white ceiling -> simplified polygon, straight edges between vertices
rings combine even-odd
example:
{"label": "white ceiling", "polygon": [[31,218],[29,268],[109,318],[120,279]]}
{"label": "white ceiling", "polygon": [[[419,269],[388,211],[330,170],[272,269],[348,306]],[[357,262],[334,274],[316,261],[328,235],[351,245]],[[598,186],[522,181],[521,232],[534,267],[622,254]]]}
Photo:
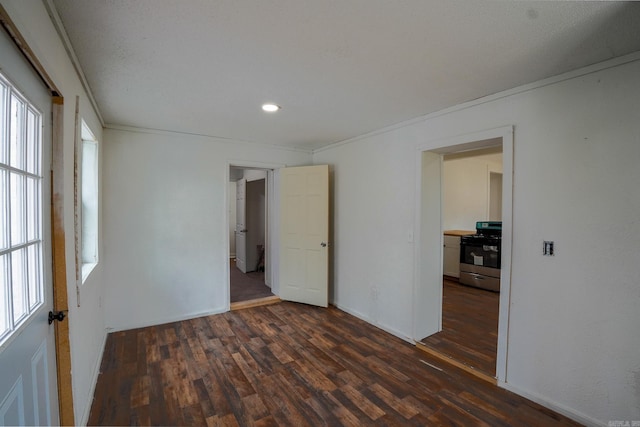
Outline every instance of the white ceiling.
{"label": "white ceiling", "polygon": [[[167,130],[309,149],[318,148],[493,93],[640,50],[640,3],[604,2],[552,2],[459,0],[53,0],[106,124]],[[278,114],[264,114],[259,107],[267,100],[283,106]]]}

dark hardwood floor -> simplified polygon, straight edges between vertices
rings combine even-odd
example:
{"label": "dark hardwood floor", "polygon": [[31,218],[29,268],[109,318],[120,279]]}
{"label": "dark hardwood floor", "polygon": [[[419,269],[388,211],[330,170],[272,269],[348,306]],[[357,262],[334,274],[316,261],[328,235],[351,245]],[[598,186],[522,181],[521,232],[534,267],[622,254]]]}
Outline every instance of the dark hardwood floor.
{"label": "dark hardwood floor", "polygon": [[314,426],[367,425],[534,426],[577,425],[568,419],[523,398],[473,377],[426,354],[407,343],[333,307],[326,309],[286,302],[146,328],[111,333],[108,337],[89,420],[89,425],[145,425]]}
{"label": "dark hardwood floor", "polygon": [[499,293],[462,285],[454,281],[444,279],[443,285],[443,330],[420,341],[426,346],[495,378],[496,372],[497,339],[499,307]]}
{"label": "dark hardwood floor", "polygon": [[230,265],[230,303],[253,300],[273,295],[270,288],[265,284],[264,271],[255,271],[247,273],[243,273],[236,267],[235,260],[231,260]]}

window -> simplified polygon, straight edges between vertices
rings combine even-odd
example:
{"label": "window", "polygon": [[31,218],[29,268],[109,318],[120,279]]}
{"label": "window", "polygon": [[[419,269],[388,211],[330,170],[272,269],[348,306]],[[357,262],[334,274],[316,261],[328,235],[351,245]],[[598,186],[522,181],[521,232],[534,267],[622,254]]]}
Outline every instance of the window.
{"label": "window", "polygon": [[42,116],[4,76],[0,73],[0,344],[6,341],[43,303],[44,286],[42,253],[43,249],[42,233],[42,172],[41,168],[42,148]]}
{"label": "window", "polygon": [[81,150],[81,155],[79,193],[81,202],[79,215],[80,219],[80,248],[79,255],[82,268],[82,284],[86,279],[98,262],[98,213],[99,209],[98,202],[98,142],[84,121],[81,121],[81,137],[82,141]]}

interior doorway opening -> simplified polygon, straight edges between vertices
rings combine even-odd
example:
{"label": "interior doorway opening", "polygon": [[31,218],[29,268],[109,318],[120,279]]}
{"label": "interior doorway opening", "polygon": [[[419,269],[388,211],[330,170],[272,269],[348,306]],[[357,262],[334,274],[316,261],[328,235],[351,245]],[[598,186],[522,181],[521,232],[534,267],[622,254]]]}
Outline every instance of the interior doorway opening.
{"label": "interior doorway opening", "polygon": [[[470,368],[495,379],[496,372],[497,342],[499,307],[499,289],[494,278],[499,276],[499,271],[495,268],[491,277],[467,272],[467,267],[461,268],[461,242],[474,234],[477,238],[476,222],[488,222],[497,227],[502,221],[502,145],[501,140],[497,146],[446,154],[442,158],[442,200],[441,213],[444,245],[443,254],[442,305],[441,331],[420,340],[425,349],[461,363]],[[489,255],[499,256],[500,246],[482,245],[493,250]],[[467,248],[481,262],[480,252]],[[499,239],[489,238],[494,243],[499,243]]]}
{"label": "interior doorway opening", "polygon": [[228,195],[229,266],[229,296],[231,308],[236,304],[250,302],[267,298],[275,297],[272,291],[272,284],[269,216],[270,202],[273,173],[271,169],[235,166],[229,166]]}
{"label": "interior doorway opening", "polygon": [[[445,242],[444,233],[450,226],[444,219],[444,195],[446,183],[444,179],[443,166],[445,156],[460,157],[468,156],[474,150],[498,150],[502,152],[502,171],[485,168],[482,181],[487,188],[483,195],[485,203],[477,215],[479,222],[491,215],[497,215],[495,209],[499,205],[502,228],[501,262],[499,295],[497,293],[497,342],[494,361],[489,362],[496,369],[490,374],[485,374],[470,366],[464,361],[456,360],[440,352],[430,352],[490,382],[506,382],[507,351],[512,232],[513,128],[510,126],[430,143],[419,149],[417,190],[418,208],[416,219],[417,242],[416,247],[416,276],[413,311],[414,315],[414,339],[422,350],[426,347],[419,343],[427,338],[435,336],[443,330],[443,311],[451,307],[444,307],[447,283],[443,287]],[[499,204],[490,200],[491,172],[502,173],[501,188],[502,197]],[[497,191],[496,176],[494,176],[494,192]],[[462,313],[468,312],[468,307],[461,309]],[[469,232],[475,232],[471,226]]]}

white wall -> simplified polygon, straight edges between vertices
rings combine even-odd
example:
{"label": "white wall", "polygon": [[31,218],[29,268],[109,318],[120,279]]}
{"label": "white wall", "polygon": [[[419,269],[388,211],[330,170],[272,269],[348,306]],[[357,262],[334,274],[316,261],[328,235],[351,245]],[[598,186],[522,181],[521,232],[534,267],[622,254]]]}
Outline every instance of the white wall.
{"label": "white wall", "polygon": [[104,262],[101,261],[80,289],[79,306],[76,295],[75,264],[73,175],[74,153],[75,97],[80,95],[80,114],[100,143],[103,143],[101,124],[91,105],[61,41],[50,19],[46,9],[41,1],[16,1],[0,0],[1,5],[5,8],[35,54],[64,96],[64,202],[64,219],[67,268],[66,273],[68,285],[69,320],[72,369],[72,390],[74,401],[75,421],[79,424],[86,423],[89,413],[93,392],[106,336],[102,303]]}
{"label": "white wall", "polygon": [[[314,163],[332,163],[335,177],[334,236],[334,303],[400,336],[411,336],[414,258],[411,237],[416,208],[415,189],[418,176],[415,159],[417,146],[437,147],[442,139],[514,124],[513,237],[511,303],[506,386],[571,415],[585,423],[605,423],[609,420],[640,420],[640,336],[637,332],[640,320],[637,266],[640,255],[640,99],[640,55],[632,62],[605,69],[593,66],[590,73],[565,80],[556,79],[478,101],[314,153]],[[555,240],[557,249],[554,257],[542,257],[542,240]]]}
{"label": "white wall", "polygon": [[461,157],[455,156],[449,160],[446,155],[442,168],[443,177],[442,200],[443,205],[442,216],[444,230],[458,229],[463,230],[475,230],[476,221],[488,220],[489,198],[489,171],[502,172],[501,153],[492,155],[470,156]]}
{"label": "white wall", "polygon": [[228,286],[228,248],[227,185],[229,163],[245,162],[298,165],[311,163],[311,154],[304,152],[272,148],[251,144],[178,134],[129,130],[105,129],[105,145],[104,202],[105,258],[105,279],[109,285],[104,294],[108,328],[118,330],[163,323],[227,310],[229,305]]}
{"label": "white wall", "polygon": [[405,339],[412,337],[413,263],[413,228],[417,203],[414,199],[416,174],[414,168],[416,154],[411,141],[393,133],[372,136],[314,154],[314,164],[332,164],[333,174],[333,235],[329,239],[333,244],[333,303],[347,311]]}
{"label": "white wall", "polygon": [[[410,337],[414,266],[412,237],[415,211],[416,146],[458,135],[511,124],[515,126],[512,287],[507,370],[508,387],[570,412],[584,421],[640,420],[640,336],[637,332],[640,318],[636,263],[640,257],[640,167],[640,62],[635,62],[558,83],[475,103],[314,154],[314,162],[334,165],[334,302],[399,336]],[[108,130],[104,134],[41,1],[0,0],[65,97],[64,163],[66,249],[74,400],[77,423],[86,421],[105,335],[101,297],[104,291],[109,327],[122,329],[224,310],[228,302],[226,276],[227,237],[226,196],[227,161],[234,160],[298,164],[311,160],[305,153],[276,150],[197,137]],[[73,157],[74,99],[79,94],[81,113],[104,148],[104,248],[101,263],[81,289],[79,309],[72,280],[75,275],[73,229]],[[556,240],[556,257],[541,257],[541,240]]]}

